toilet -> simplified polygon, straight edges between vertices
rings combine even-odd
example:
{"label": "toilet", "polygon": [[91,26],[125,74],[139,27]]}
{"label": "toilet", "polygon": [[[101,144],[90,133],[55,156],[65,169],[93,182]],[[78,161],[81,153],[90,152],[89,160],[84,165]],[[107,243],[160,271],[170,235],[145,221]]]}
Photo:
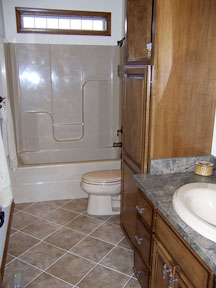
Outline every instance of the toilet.
{"label": "toilet", "polygon": [[113,215],[120,214],[120,203],[121,195],[120,197],[121,187],[121,170],[104,170],[102,171],[95,171],[86,173],[82,177],[81,183],[81,187],[88,195],[88,202],[87,213],[91,215]]}

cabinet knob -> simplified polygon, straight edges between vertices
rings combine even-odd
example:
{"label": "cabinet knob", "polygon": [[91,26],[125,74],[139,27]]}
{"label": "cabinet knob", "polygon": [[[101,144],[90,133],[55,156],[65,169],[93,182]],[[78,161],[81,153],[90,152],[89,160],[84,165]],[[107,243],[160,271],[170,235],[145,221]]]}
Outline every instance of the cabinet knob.
{"label": "cabinet knob", "polygon": [[145,209],[146,208],[141,208],[137,205],[136,204],[136,209],[141,215]]}
{"label": "cabinet knob", "polygon": [[172,284],[179,281],[177,280],[179,279],[173,279],[173,277],[172,273],[170,273],[169,278],[169,284],[168,288],[172,288],[174,286]]}
{"label": "cabinet knob", "polygon": [[163,266],[162,279],[166,279],[166,274],[169,273],[171,274],[169,276],[171,277],[172,273],[171,273],[171,269],[167,269],[167,265],[165,263]]}
{"label": "cabinet knob", "polygon": [[139,246],[140,244],[141,246],[143,239],[144,238],[139,238],[138,235],[135,235],[135,239]]}

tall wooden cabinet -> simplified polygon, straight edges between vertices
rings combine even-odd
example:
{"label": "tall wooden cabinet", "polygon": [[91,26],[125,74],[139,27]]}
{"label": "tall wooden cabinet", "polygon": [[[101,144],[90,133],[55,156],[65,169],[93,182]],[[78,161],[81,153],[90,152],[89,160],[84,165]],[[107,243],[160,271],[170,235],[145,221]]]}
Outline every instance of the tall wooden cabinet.
{"label": "tall wooden cabinet", "polygon": [[124,66],[123,77],[123,84],[124,88],[123,99],[123,150],[122,155],[123,161],[122,165],[123,175],[122,209],[121,218],[122,227],[129,238],[130,243],[134,243],[135,228],[136,212],[135,208],[137,188],[133,180],[133,173],[145,173],[147,170],[147,164],[149,124],[150,88],[151,67],[146,65],[137,67],[129,66]]}
{"label": "tall wooden cabinet", "polygon": [[[216,69],[216,31],[215,26],[216,0],[201,0],[197,1],[189,0],[165,0],[161,1],[143,0],[128,0],[127,56],[126,65],[130,64],[134,66],[141,65],[150,65],[152,69],[151,75],[152,79],[150,115],[151,123],[149,137],[149,159],[155,159],[192,156],[209,155],[211,151],[213,129],[216,103],[216,83],[215,79]],[[146,46],[147,42],[152,42],[152,57],[148,57],[146,53]],[[124,133],[128,133],[125,128]]]}
{"label": "tall wooden cabinet", "polygon": [[[127,55],[123,69],[123,139],[122,162],[123,179],[121,219],[122,228],[135,251],[135,266],[142,267],[141,271],[143,287],[148,287],[151,276],[152,263],[148,264],[140,255],[136,239],[136,228],[142,221],[136,208],[136,200],[139,194],[133,180],[133,174],[150,172],[150,160],[178,157],[198,156],[211,154],[211,150],[216,101],[216,31],[215,26],[216,0],[201,0],[197,1],[191,0],[127,0]],[[182,274],[171,266],[174,274],[179,276],[181,285],[172,283],[172,287],[190,287],[185,277],[180,278]],[[155,246],[154,251],[158,251],[157,266],[160,272],[164,253],[160,246]],[[151,55],[147,54],[146,45],[152,41],[152,48]],[[151,259],[153,251],[151,246],[149,251]]]}

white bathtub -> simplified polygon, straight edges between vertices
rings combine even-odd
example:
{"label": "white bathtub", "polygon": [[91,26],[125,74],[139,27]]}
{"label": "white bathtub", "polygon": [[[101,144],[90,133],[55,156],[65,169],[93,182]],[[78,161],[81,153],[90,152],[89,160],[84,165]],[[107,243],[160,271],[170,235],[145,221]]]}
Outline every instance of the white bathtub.
{"label": "white bathtub", "polygon": [[80,181],[83,174],[90,171],[113,169],[120,169],[121,165],[120,159],[116,160],[94,161],[56,164],[36,165],[27,165],[18,167],[15,171],[11,173],[11,177],[13,188],[14,199],[15,203],[20,203],[44,201],[53,200],[82,198],[87,197],[87,193],[83,192],[80,186]]}

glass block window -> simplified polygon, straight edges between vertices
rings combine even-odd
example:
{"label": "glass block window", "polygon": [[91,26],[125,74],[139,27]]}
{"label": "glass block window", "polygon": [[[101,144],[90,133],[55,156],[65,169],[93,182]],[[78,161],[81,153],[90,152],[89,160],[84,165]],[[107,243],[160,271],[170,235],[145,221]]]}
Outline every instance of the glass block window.
{"label": "glass block window", "polygon": [[111,36],[111,13],[109,12],[78,11],[66,10],[37,9],[31,8],[26,8],[16,7],[17,33],[37,33],[60,34],[67,34],[88,35],[92,35]]}

